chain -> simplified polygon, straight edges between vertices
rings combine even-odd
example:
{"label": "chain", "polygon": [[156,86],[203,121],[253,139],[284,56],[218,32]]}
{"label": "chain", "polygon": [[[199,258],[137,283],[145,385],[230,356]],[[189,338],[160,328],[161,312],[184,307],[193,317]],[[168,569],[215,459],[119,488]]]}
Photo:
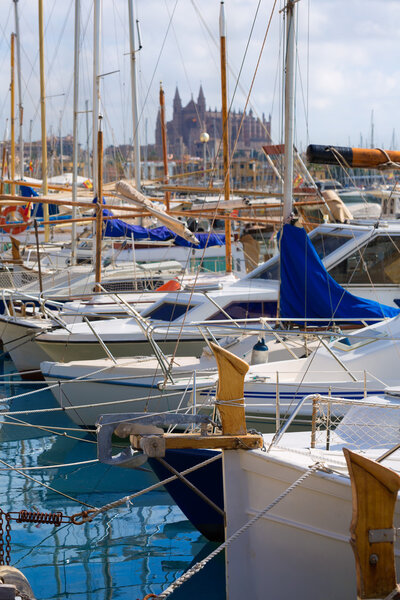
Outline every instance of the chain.
{"label": "chain", "polygon": [[3,512],[0,508],[0,565],[4,565],[4,552],[3,525]]}
{"label": "chain", "polygon": [[11,539],[11,522],[10,520],[11,518],[9,513],[5,513],[6,525],[5,530],[6,528],[5,542],[6,540],[5,553],[5,563],[10,566],[10,561],[11,545],[10,546]]}

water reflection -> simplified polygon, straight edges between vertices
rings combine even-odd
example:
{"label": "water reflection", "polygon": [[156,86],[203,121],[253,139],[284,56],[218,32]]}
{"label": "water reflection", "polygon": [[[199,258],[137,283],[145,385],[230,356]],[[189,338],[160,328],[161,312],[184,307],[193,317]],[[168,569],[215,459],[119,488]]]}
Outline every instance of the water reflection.
{"label": "water reflection", "polygon": [[[82,600],[143,598],[147,593],[158,593],[169,585],[185,570],[205,544],[205,540],[189,523],[164,490],[160,489],[140,497],[131,504],[97,517],[92,523],[79,526],[64,524],[60,526],[12,523],[11,563],[21,569],[28,578],[38,599],[71,598]],[[84,431],[69,433],[74,436],[53,435],[25,427],[22,435],[18,426],[5,422],[1,427],[0,506],[4,511],[26,510],[49,512],[61,511],[65,514],[70,515],[81,510],[81,501],[93,506],[100,506],[144,488],[155,482],[155,476],[145,465],[140,471],[128,470],[92,462],[64,467],[57,465],[96,460],[96,445],[92,434]],[[40,406],[50,402],[49,393],[43,390],[38,394],[9,404],[11,409],[22,410],[21,405]],[[46,418],[41,414],[42,426],[50,427],[55,425],[55,419],[72,428],[72,422],[62,413],[49,412]],[[30,388],[18,383],[0,385],[6,394],[25,392]],[[3,366],[5,372],[13,366],[5,360]],[[20,469],[20,473],[8,468],[3,463]],[[193,600],[205,597],[191,593]],[[33,471],[31,467],[47,467]],[[222,598],[220,589],[215,598]]]}

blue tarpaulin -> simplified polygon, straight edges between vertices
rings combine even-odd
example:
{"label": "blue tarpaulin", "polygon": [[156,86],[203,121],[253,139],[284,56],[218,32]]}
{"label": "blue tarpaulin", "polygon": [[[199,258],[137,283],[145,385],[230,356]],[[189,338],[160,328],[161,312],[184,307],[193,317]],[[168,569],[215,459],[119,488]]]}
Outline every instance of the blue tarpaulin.
{"label": "blue tarpaulin", "polygon": [[[125,237],[129,239],[133,236],[133,240],[140,240],[163,241],[173,240],[175,245],[180,246],[191,247],[201,249],[206,247],[219,246],[225,245],[225,235],[213,233],[197,233],[196,237],[199,241],[199,245],[194,245],[176,234],[165,226],[149,229],[136,225],[129,224],[120,219],[105,220],[104,237]],[[113,212],[107,209],[103,209],[103,216],[112,216]],[[97,204],[97,197],[93,200]]]}
{"label": "blue tarpaulin", "polygon": [[329,275],[304,229],[289,225],[284,225],[280,238],[280,317],[285,318],[303,318],[308,321],[314,318],[335,319],[345,318],[364,319],[372,318],[393,317],[399,314],[400,310],[374,301],[358,297],[345,290]]}
{"label": "blue tarpaulin", "polygon": [[[27,185],[20,185],[20,192],[21,196],[29,198],[34,197],[39,197],[39,194],[31,187]],[[39,204],[34,203],[32,207],[32,212],[34,216],[39,218],[44,216],[43,211],[43,204],[39,203]],[[49,216],[59,214],[59,205],[49,204]]]}

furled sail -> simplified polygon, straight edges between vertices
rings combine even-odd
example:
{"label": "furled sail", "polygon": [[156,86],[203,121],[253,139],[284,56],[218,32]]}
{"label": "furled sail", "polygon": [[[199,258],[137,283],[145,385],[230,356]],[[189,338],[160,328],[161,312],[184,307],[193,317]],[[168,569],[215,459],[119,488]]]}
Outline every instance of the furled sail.
{"label": "furled sail", "polygon": [[372,318],[394,317],[399,314],[400,310],[371,300],[358,297],[347,291],[330,276],[319,257],[305,230],[291,225],[285,225],[280,235],[280,317],[285,318],[303,318],[308,321],[314,318],[335,319],[346,318],[358,320]]}

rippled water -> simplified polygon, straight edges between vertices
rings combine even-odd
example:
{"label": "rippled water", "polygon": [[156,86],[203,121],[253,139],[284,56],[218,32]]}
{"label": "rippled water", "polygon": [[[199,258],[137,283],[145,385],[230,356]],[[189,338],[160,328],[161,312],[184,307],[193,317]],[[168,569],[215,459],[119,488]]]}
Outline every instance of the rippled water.
{"label": "rippled water", "polygon": [[[97,517],[93,522],[80,526],[65,524],[60,526],[12,523],[11,564],[21,569],[28,579],[38,599],[63,598],[90,599],[140,599],[149,593],[159,593],[168,586],[194,562],[208,554],[216,546],[207,542],[192,526],[163,489],[142,496],[130,504]],[[55,465],[96,460],[96,445],[92,434],[85,432],[70,432],[71,437],[9,423],[3,423],[0,432],[1,447],[0,460],[0,508],[5,512],[23,510],[53,512],[62,511],[66,516],[81,511],[81,502],[98,507],[149,486],[157,480],[147,467],[139,471],[106,466],[97,462],[61,468]],[[206,597],[211,600],[224,598],[224,560],[222,555],[170,597],[199,599]],[[11,410],[57,406],[51,394],[43,388],[39,394],[23,397],[10,403]],[[34,416],[14,415],[18,419],[50,426],[75,427],[65,414],[50,412]],[[0,392],[7,397],[36,389],[17,382],[11,386],[0,384]],[[14,371],[11,361],[3,360],[0,364],[4,374]],[[45,469],[31,469],[18,473],[12,468],[45,467]],[[37,480],[31,481],[24,474]]]}

